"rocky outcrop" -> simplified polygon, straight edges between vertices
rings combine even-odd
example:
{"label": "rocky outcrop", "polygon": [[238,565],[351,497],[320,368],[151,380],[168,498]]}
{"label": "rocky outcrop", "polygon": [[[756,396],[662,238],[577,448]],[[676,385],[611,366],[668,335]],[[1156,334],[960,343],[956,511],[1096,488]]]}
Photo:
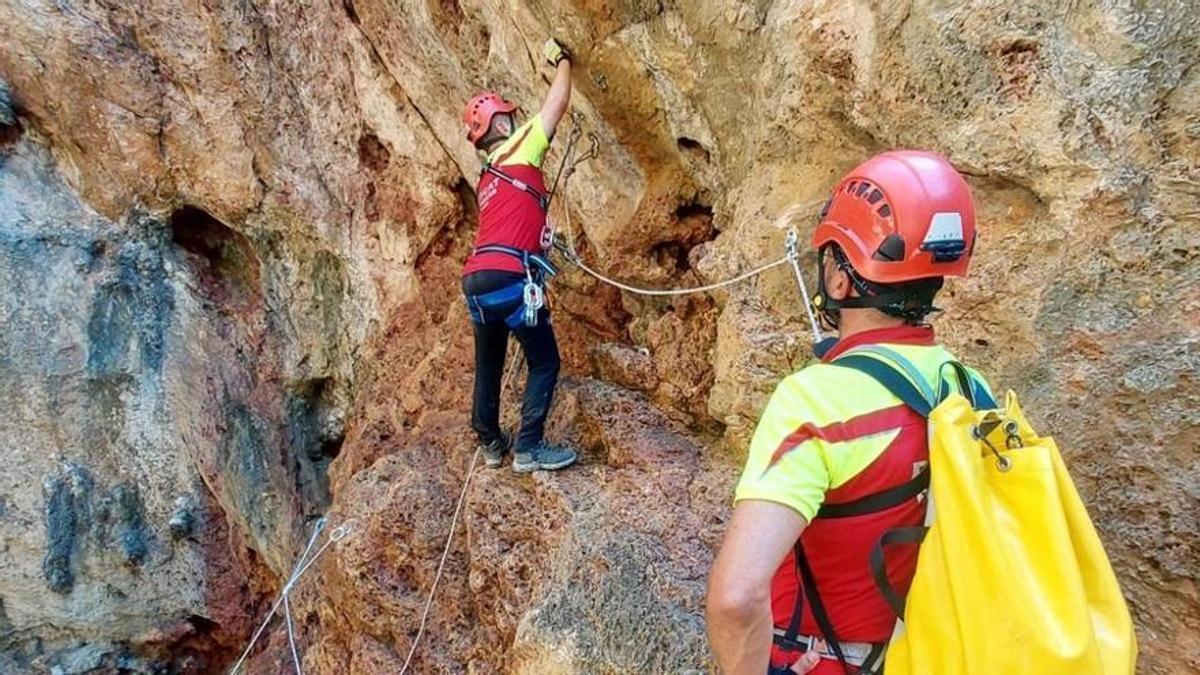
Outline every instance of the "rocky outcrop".
{"label": "rocky outcrop", "polygon": [[[943,339],[1000,386],[1019,390],[1038,425],[1055,433],[1115,562],[1141,631],[1143,673],[1177,673],[1198,667],[1196,561],[1200,560],[1198,371],[1200,123],[1197,112],[1200,21],[1185,2],[1132,7],[1104,0],[1072,4],[765,2],[484,2],[196,3],[0,3],[0,433],[9,459],[0,472],[0,670],[215,672],[228,667],[281,586],[320,513],[356,528],[312,569],[292,598],[307,671],[397,672],[408,654],[473,447],[464,425],[470,385],[470,334],[456,279],[473,231],[476,158],[459,130],[459,104],[482,85],[501,89],[531,110],[546,86],[536,53],[546,34],[560,35],[577,53],[575,108],[600,147],[556,197],[555,216],[591,263],[631,283],[656,286],[705,284],[779,256],[787,227],[805,235],[836,176],[868,154],[898,145],[939,149],[968,174],[980,206],[981,238],[971,277],[948,287],[937,326]],[[518,478],[507,472],[476,472],[413,672],[690,672],[709,668],[701,614],[704,575],[721,532],[745,442],[775,381],[807,361],[808,343],[793,277],[779,269],[727,290],[684,299],[638,298],[570,270],[552,291],[568,377],[555,411],[554,433],[585,448],[584,465],[563,475]],[[291,657],[278,629],[251,658],[252,672],[280,671]],[[558,166],[564,132],[547,165]]]}

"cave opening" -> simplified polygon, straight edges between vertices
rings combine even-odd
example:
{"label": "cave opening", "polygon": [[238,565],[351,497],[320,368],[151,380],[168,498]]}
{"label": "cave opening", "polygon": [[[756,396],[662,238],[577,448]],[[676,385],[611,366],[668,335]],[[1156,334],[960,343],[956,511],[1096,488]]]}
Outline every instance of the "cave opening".
{"label": "cave opening", "polygon": [[361,164],[372,172],[378,173],[387,168],[391,158],[391,153],[376,134],[366,130],[360,137],[358,143],[358,154]]}
{"label": "cave opening", "polygon": [[6,149],[15,144],[20,137],[23,131],[19,121],[14,119],[12,124],[4,124],[0,123],[0,150]]}
{"label": "cave opening", "polygon": [[18,112],[12,98],[12,94],[8,86],[4,81],[0,79],[0,150],[6,149],[17,142],[23,131],[22,127],[18,118]]}
{"label": "cave opening", "polygon": [[697,219],[704,219],[710,224],[713,216],[713,209],[711,205],[696,201],[690,201],[681,204],[676,208],[674,214],[676,218],[682,221]]}

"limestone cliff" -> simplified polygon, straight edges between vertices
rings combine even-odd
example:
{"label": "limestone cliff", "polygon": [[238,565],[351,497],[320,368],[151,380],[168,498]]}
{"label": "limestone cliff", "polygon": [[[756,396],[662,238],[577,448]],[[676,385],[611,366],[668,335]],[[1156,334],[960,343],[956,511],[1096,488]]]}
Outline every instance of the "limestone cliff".
{"label": "limestone cliff", "polygon": [[[894,146],[938,149],[970,177],[981,211],[981,236],[971,278],[949,286],[937,324],[942,338],[997,385],[1021,392],[1038,425],[1056,435],[1121,577],[1140,629],[1143,673],[1182,673],[1200,668],[1200,259],[1200,15],[1192,2],[613,0],[70,1],[0,0],[0,490],[0,670],[7,672],[218,672],[228,667],[281,587],[318,514],[356,527],[310,574],[292,597],[305,672],[397,673],[413,639],[473,446],[465,428],[472,346],[456,279],[473,231],[476,157],[459,127],[460,103],[486,85],[534,109],[548,82],[537,48],[551,34],[577,52],[574,107],[601,145],[555,201],[560,223],[567,207],[586,258],[613,275],[648,286],[711,282],[779,255],[787,227],[809,235],[817,209],[838,176],[867,155]],[[702,588],[749,432],[776,380],[806,362],[809,346],[793,278],[780,269],[731,290],[673,301],[625,295],[572,270],[552,290],[569,377],[559,395],[552,431],[585,449],[581,467],[553,477],[478,471],[413,672],[619,673],[704,671],[710,667],[703,635]],[[251,660],[252,673],[286,670],[286,639],[276,628]]]}

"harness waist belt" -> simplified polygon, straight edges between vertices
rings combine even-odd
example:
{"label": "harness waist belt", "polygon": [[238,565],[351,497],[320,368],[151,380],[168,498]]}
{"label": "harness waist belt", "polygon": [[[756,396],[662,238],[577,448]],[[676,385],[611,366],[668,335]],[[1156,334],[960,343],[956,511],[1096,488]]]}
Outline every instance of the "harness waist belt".
{"label": "harness waist belt", "polygon": [[468,307],[474,322],[481,325],[486,321],[484,310],[503,312],[503,318],[506,325],[511,329],[515,330],[526,323],[525,283],[519,281],[501,288],[481,295],[466,295]]}
{"label": "harness waist belt", "polygon": [[[840,642],[839,646],[848,664],[861,668],[871,656],[877,645],[864,642]],[[785,649],[795,649],[804,652],[812,651],[813,647],[821,638],[814,636],[797,635],[794,640],[786,640],[786,630],[776,627],[774,631],[773,643]],[[834,660],[838,658],[827,643],[825,648],[819,651],[822,658]]]}
{"label": "harness waist belt", "polygon": [[489,308],[500,306],[506,306],[522,298],[523,296],[523,283],[514,283],[499,289],[481,295],[473,296],[478,303],[483,306]]}
{"label": "harness waist belt", "polygon": [[531,268],[539,269],[548,276],[555,276],[558,272],[557,267],[542,255],[502,244],[488,244],[474,249],[472,255],[487,253],[499,253],[518,258],[525,266],[527,270]]}

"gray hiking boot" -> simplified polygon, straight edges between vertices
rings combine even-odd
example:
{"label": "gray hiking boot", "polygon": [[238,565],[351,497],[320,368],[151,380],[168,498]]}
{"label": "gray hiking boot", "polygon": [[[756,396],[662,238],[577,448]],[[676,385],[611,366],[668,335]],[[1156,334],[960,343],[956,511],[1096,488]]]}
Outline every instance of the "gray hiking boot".
{"label": "gray hiking boot", "polygon": [[569,466],[577,461],[578,455],[576,451],[568,447],[549,445],[544,440],[530,450],[523,451],[519,450],[515,452],[512,467],[514,472],[521,473],[526,473],[539,470],[557,470]]}
{"label": "gray hiking boot", "polygon": [[496,468],[501,466],[505,455],[508,451],[511,443],[511,439],[509,435],[502,431],[499,437],[488,444],[481,447],[481,451],[484,457],[486,465],[490,468]]}

